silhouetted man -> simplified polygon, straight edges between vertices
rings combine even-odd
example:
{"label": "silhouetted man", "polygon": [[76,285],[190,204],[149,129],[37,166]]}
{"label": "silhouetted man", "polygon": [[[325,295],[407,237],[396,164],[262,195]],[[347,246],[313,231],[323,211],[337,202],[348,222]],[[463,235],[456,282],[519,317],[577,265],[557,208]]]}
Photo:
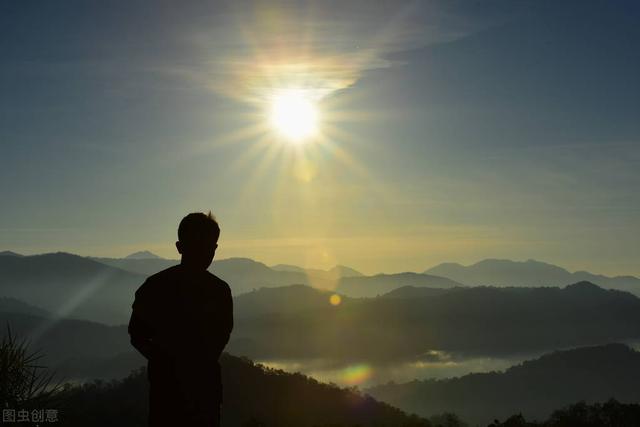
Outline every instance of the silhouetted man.
{"label": "silhouetted man", "polygon": [[128,329],[132,345],[148,359],[149,399],[149,426],[220,426],[220,406],[222,402],[222,384],[218,359],[227,343],[233,326],[232,296],[228,284],[207,271],[214,257],[220,232],[218,224],[211,214],[191,213],[180,221],[176,246],[181,256],[181,263],[149,277],[137,290]]}

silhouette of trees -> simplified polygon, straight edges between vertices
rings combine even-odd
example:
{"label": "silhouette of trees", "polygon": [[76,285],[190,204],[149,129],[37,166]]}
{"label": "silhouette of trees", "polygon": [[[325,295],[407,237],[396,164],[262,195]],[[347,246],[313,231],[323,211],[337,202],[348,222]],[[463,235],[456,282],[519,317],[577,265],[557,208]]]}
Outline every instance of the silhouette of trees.
{"label": "silhouette of trees", "polygon": [[64,408],[60,417],[64,422],[64,426],[79,426],[104,427],[116,425],[124,427],[146,426],[148,413],[148,383],[145,367],[132,371],[125,379],[108,381],[96,380],[70,388],[65,395]]}
{"label": "silhouette of trees", "polygon": [[640,426],[640,404],[627,404],[621,403],[614,399],[612,399],[604,403],[597,403],[590,405],[584,402],[580,402],[567,408],[559,410],[554,412],[546,424],[551,427],[558,427],[571,425],[578,427],[593,427],[597,426],[608,427],[615,427]]}
{"label": "silhouette of trees", "polygon": [[428,419],[434,427],[466,427],[469,425],[464,422],[456,415],[452,413],[445,413],[438,415],[433,416]]}
{"label": "silhouette of trees", "polygon": [[[223,354],[221,361],[224,379],[224,389],[222,426],[259,427],[284,427],[288,426],[305,427],[433,427],[459,427],[463,424],[442,423],[434,424],[415,415],[408,415],[400,410],[354,390],[321,383],[304,375],[287,373],[280,370],[270,369],[254,363],[248,359]],[[145,368],[139,368],[122,380],[96,381],[73,387],[65,395],[65,411],[61,415],[65,426],[104,427],[116,425],[124,427],[145,426],[147,414],[148,383]],[[444,417],[448,421],[456,419]]]}
{"label": "silhouette of trees", "polygon": [[514,415],[503,422],[495,421],[488,426],[491,427],[636,427],[640,425],[640,404],[627,404],[621,403],[614,399],[611,399],[604,403],[600,403],[588,404],[583,401],[576,403],[565,408],[554,411],[547,421],[539,422],[527,422],[522,415]]}

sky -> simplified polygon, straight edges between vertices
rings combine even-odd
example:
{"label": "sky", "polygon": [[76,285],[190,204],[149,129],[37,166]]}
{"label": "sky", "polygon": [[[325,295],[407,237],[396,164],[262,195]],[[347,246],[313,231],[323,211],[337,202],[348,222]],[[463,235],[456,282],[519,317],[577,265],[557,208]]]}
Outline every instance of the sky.
{"label": "sky", "polygon": [[[123,256],[143,248],[174,259],[177,223],[187,212],[212,210],[223,228],[217,257],[248,257],[270,264],[284,263],[323,268],[343,263],[366,273],[424,270],[441,262],[473,263],[485,258],[537,259],[575,270],[640,276],[640,83],[640,5],[632,1],[257,1],[80,1],[46,2],[0,0],[0,249],[29,254],[58,251],[97,256]],[[318,110],[317,132],[308,141],[293,144],[271,127],[268,117],[275,95],[284,90],[302,91]]]}

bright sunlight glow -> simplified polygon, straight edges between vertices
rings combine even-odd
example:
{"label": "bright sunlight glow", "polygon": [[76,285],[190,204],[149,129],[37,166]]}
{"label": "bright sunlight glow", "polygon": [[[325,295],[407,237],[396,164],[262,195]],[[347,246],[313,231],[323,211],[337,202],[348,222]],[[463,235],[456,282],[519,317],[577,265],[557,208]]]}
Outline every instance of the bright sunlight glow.
{"label": "bright sunlight glow", "polygon": [[318,113],[317,108],[312,99],[307,96],[303,90],[289,90],[280,93],[273,97],[270,113],[270,122],[275,129],[290,141],[298,143],[307,140],[316,133],[318,124]]}

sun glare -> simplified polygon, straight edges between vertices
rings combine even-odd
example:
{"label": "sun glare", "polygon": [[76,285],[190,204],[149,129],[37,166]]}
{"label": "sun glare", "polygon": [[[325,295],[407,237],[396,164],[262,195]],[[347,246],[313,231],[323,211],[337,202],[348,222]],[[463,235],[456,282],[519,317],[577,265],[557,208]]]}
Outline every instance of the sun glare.
{"label": "sun glare", "polygon": [[308,140],[317,132],[318,120],[318,113],[317,108],[312,99],[306,95],[303,90],[289,90],[280,93],[273,97],[270,113],[270,121],[272,126],[289,141],[300,143]]}

